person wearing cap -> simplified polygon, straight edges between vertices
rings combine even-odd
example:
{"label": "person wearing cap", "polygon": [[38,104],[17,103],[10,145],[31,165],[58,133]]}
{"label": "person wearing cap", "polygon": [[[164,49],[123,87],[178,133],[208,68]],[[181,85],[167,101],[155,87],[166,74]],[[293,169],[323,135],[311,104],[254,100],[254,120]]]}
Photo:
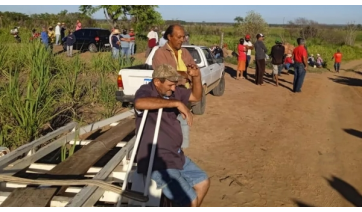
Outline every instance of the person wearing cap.
{"label": "person wearing cap", "polygon": [[309,58],[308,56],[308,64],[313,67],[314,65],[315,67],[315,59],[313,54],[311,54]]}
{"label": "person wearing cap", "polygon": [[300,93],[303,84],[307,69],[308,65],[307,56],[307,51],[304,46],[305,42],[306,41],[302,38],[298,38],[297,40],[298,46],[293,50],[294,60],[294,73],[293,88],[293,92],[298,93]]}
{"label": "person wearing cap", "polygon": [[60,37],[61,33],[60,24],[58,21],[56,28],[55,26],[55,33],[56,41],[56,45],[60,45]]}
{"label": "person wearing cap", "polygon": [[114,59],[118,59],[119,58],[120,48],[120,40],[119,36],[120,32],[118,29],[114,29],[112,33],[111,34],[111,40],[110,38],[111,42],[112,52],[112,56]]}
{"label": "person wearing cap", "polygon": [[134,106],[136,117],[136,133],[140,130],[140,126],[144,110],[149,110],[139,145],[136,161],[137,163],[137,172],[146,176],[147,173],[150,155],[156,124],[158,113],[158,109],[163,108],[157,143],[157,148],[155,154],[151,179],[155,181],[158,189],[162,189],[162,193],[177,206],[187,206],[196,207],[200,206],[210,186],[210,181],[206,173],[201,169],[189,158],[184,153],[181,147],[183,140],[182,130],[178,119],[177,118],[179,114],[186,120],[189,126],[192,126],[193,118],[191,113],[187,106],[188,102],[197,102],[201,100],[202,93],[201,74],[199,68],[195,65],[191,65],[187,66],[187,73],[193,80],[194,84],[192,90],[176,86],[181,77],[173,65],[163,63],[154,69],[152,76],[152,81],[147,84],[141,86],[135,93]]}
{"label": "person wearing cap", "polygon": [[283,68],[283,58],[285,50],[285,47],[283,46],[281,41],[277,39],[276,41],[275,39],[275,44],[272,48],[271,51],[271,55],[272,61],[271,62],[273,67],[273,71],[272,74],[276,84],[277,87],[278,85],[278,76],[280,76]]}
{"label": "person wearing cap", "polygon": [[134,51],[135,47],[134,49],[135,45],[135,35],[134,30],[132,27],[129,31],[131,32],[129,32],[130,40],[129,46],[130,48],[130,55],[133,56],[135,52]]}
{"label": "person wearing cap", "polygon": [[319,55],[321,54],[317,54],[317,58],[316,62],[317,68],[322,68],[323,62],[323,60],[321,56]]}
{"label": "person wearing cap", "polygon": [[[184,28],[181,25],[175,24],[169,26],[166,31],[163,37],[167,40],[167,43],[162,47],[156,50],[154,56],[152,60],[152,65],[154,69],[163,64],[169,64],[175,68],[183,77],[183,78],[179,80],[178,86],[187,87],[185,88],[191,89],[192,78],[187,74],[187,66],[197,66],[193,58],[188,50],[181,47],[184,40],[185,34]],[[187,148],[189,145],[189,129],[184,119],[180,115],[178,118],[180,122],[182,128],[183,134],[183,141],[182,148]]]}
{"label": "person wearing cap", "polygon": [[248,78],[247,71],[247,69],[250,63],[251,57],[251,50],[255,49],[254,48],[252,42],[250,41],[250,37],[251,38],[249,34],[248,33],[245,37],[244,44],[244,46],[247,46],[247,57],[245,71],[243,72],[243,76],[246,80]]}
{"label": "person wearing cap", "polygon": [[48,29],[49,44],[51,50],[53,49],[53,45],[55,41],[55,34],[52,26],[51,25]]}
{"label": "person wearing cap", "polygon": [[159,43],[159,47],[163,47],[167,42],[167,40],[163,37],[165,33],[165,31],[162,31],[161,33],[161,37]]}
{"label": "person wearing cap", "polygon": [[255,57],[256,65],[255,80],[255,84],[258,85],[264,85],[263,80],[263,76],[265,72],[265,62],[267,50],[263,41],[264,37],[264,35],[260,33],[256,35],[257,40],[254,45],[255,49]]}
{"label": "person wearing cap", "polygon": [[341,60],[342,60],[342,54],[338,48],[336,54],[335,52],[332,58],[332,59],[336,60],[334,62],[334,70],[338,73],[339,73]]}

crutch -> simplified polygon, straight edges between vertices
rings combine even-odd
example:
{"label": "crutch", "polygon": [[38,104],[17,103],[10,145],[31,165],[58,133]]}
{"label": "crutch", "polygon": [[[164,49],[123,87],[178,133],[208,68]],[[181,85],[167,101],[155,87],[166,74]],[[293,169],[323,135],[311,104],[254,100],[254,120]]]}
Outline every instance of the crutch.
{"label": "crutch", "polygon": [[[126,172],[124,181],[122,186],[122,190],[125,191],[128,181],[129,174],[132,168],[136,153],[137,153],[138,148],[141,136],[142,135],[146,119],[148,114],[148,110],[144,110],[139,130],[137,134],[136,140],[134,146],[129,165]],[[153,142],[153,144],[156,144],[157,142],[158,135],[161,118],[163,109],[161,107],[158,112],[157,122],[156,123],[155,134]],[[155,152],[155,145],[153,145],[151,151],[151,153],[149,167],[153,165],[153,161]],[[143,195],[145,197],[145,201],[142,202],[147,202],[148,200],[148,190],[149,183],[146,182],[148,185],[145,189]],[[121,206],[122,195],[120,195],[117,205],[117,208]],[[149,174],[150,170],[148,170],[147,177],[151,175]],[[148,181],[151,181],[148,177]],[[145,204],[141,205],[144,206],[144,205]],[[156,142],[155,140],[156,137]]]}

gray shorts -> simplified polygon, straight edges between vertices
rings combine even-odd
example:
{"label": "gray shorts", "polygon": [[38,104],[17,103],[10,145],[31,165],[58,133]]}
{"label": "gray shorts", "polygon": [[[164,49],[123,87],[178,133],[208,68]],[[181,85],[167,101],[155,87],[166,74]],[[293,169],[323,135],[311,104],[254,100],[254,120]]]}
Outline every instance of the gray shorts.
{"label": "gray shorts", "polygon": [[282,70],[283,66],[284,65],[273,65],[273,74],[280,74],[278,73]]}

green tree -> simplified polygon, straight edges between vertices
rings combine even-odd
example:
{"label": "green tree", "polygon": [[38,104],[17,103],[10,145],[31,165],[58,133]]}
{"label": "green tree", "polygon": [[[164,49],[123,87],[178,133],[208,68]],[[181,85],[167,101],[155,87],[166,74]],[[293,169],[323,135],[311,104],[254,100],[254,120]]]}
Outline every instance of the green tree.
{"label": "green tree", "polygon": [[[253,11],[249,11],[243,20],[240,26],[240,32],[238,32],[244,34],[242,35],[249,34],[250,34],[253,42],[254,41],[256,40],[256,38],[255,38],[258,33],[262,33],[265,34],[268,32],[269,26],[266,21],[262,18],[261,14],[257,13]],[[238,17],[234,19],[241,18],[239,17]]]}
{"label": "green tree", "polygon": [[130,18],[130,22],[134,25],[137,30],[142,30],[148,26],[148,25],[161,24],[163,23],[163,21],[160,13],[159,13],[154,9],[158,7],[154,5],[100,5],[96,6],[88,5],[82,5],[78,8],[83,14],[87,14],[89,16],[102,9],[105,15],[105,16],[111,27],[117,27],[117,21],[120,19],[124,20],[128,20],[128,16]]}

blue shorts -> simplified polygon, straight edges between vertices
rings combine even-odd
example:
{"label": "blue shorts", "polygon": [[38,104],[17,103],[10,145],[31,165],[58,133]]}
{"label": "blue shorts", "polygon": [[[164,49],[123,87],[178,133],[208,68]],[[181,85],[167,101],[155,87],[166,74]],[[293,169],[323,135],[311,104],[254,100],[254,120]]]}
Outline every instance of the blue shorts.
{"label": "blue shorts", "polygon": [[203,181],[208,179],[207,174],[202,170],[185,155],[185,163],[182,170],[175,169],[157,170],[152,172],[151,177],[156,183],[158,189],[162,189],[162,193],[169,199],[174,203],[180,206],[188,206],[191,202],[197,198],[197,194],[193,188],[193,186]]}

